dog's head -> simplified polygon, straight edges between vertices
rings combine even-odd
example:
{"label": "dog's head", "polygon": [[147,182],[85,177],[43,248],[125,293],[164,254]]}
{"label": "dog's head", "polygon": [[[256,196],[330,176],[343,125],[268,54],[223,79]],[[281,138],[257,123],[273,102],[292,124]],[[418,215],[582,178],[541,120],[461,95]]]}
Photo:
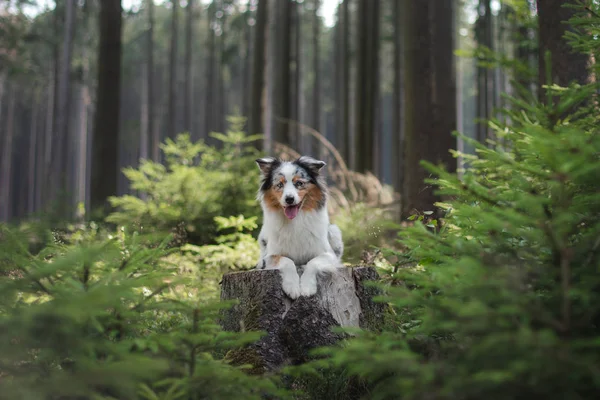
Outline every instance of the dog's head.
{"label": "dog's head", "polygon": [[319,173],[326,163],[307,156],[303,156],[293,162],[283,161],[269,157],[256,160],[262,175],[261,184],[258,197],[265,207],[272,211],[281,212],[290,220],[294,219],[300,211],[313,211],[323,208],[326,204],[327,191],[325,181]]}

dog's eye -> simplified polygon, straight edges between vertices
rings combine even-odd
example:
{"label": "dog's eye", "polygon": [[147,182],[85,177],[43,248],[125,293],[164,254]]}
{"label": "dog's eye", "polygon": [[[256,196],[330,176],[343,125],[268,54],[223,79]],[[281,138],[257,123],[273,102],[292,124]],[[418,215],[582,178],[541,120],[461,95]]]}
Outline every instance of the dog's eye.
{"label": "dog's eye", "polygon": [[304,182],[300,181],[298,181],[295,183],[295,187],[297,188],[301,188],[300,187],[304,186]]}
{"label": "dog's eye", "polygon": [[280,182],[275,186],[279,189],[283,188],[283,186],[284,186],[282,182]]}

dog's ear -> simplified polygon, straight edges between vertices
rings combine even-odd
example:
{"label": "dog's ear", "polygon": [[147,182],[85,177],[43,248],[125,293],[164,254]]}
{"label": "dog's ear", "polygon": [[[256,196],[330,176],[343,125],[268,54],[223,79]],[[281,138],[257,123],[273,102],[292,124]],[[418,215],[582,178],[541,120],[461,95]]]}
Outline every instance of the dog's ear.
{"label": "dog's ear", "polygon": [[316,174],[318,174],[323,167],[327,164],[323,161],[318,160],[309,156],[301,156],[297,161],[297,163],[303,166],[308,169],[312,172]]}
{"label": "dog's ear", "polygon": [[276,159],[272,157],[264,157],[266,158],[261,158],[256,160],[256,162],[263,175],[268,175],[272,169],[276,161]]}

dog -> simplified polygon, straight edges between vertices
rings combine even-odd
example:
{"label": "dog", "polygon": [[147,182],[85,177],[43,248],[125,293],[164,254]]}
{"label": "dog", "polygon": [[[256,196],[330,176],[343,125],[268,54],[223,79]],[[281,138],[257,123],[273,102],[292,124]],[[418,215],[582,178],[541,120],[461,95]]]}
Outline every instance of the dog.
{"label": "dog", "polygon": [[[282,276],[282,286],[284,291],[290,298],[295,299],[301,296],[313,296],[317,291],[317,274],[322,273],[334,273],[337,267],[342,267],[341,259],[343,252],[342,233],[336,225],[330,224],[327,206],[328,193],[326,183],[320,171],[327,163],[307,156],[303,156],[294,161],[284,161],[270,157],[255,160],[261,172],[261,182],[257,197],[263,211],[263,225],[259,234],[260,256],[256,269],[279,269]],[[297,266],[305,265],[302,277],[298,275]]]}

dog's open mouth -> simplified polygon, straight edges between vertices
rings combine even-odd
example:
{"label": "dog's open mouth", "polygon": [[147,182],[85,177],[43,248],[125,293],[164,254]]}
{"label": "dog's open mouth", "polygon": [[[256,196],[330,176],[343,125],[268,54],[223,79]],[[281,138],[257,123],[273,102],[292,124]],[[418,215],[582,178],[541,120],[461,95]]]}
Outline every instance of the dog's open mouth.
{"label": "dog's open mouth", "polygon": [[296,217],[298,213],[300,208],[300,204],[298,204],[296,205],[288,206],[284,208],[284,212],[287,218],[291,220],[295,218]]}

